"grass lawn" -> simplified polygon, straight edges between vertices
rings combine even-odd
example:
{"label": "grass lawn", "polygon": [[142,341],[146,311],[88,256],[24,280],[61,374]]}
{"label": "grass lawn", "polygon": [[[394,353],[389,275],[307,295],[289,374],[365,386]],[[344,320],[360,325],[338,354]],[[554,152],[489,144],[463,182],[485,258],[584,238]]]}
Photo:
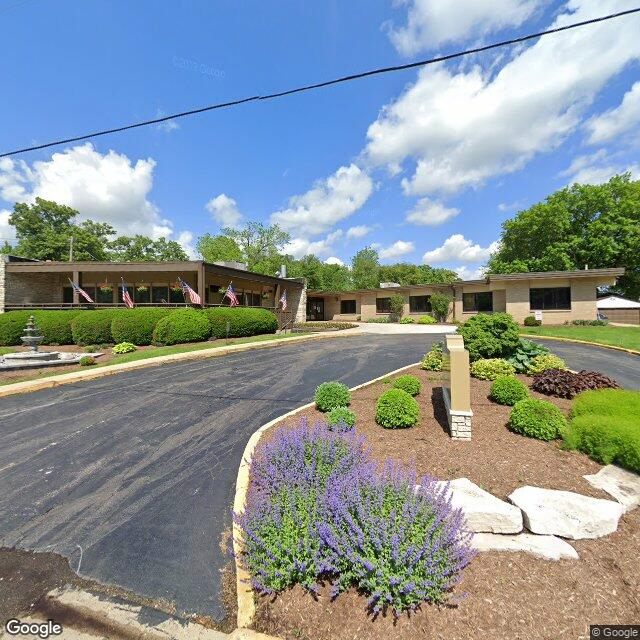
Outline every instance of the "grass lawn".
{"label": "grass lawn", "polygon": [[589,326],[562,325],[564,326],[557,326],[522,327],[520,333],[541,336],[559,337],[580,340],[621,347],[640,351],[640,327]]}
{"label": "grass lawn", "polygon": [[11,353],[12,353],[16,350],[12,347],[0,347],[0,356]]}

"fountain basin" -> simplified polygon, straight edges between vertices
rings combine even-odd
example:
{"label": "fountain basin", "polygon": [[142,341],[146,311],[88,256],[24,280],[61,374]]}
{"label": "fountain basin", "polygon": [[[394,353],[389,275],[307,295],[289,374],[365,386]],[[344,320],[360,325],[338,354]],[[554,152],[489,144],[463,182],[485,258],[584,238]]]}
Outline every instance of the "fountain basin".
{"label": "fountain basin", "polygon": [[40,352],[26,351],[7,354],[0,357],[0,372],[47,367],[61,366],[73,364],[78,364],[81,358],[85,356],[90,356],[96,359],[104,354],[101,352],[59,352],[55,351],[47,352]]}

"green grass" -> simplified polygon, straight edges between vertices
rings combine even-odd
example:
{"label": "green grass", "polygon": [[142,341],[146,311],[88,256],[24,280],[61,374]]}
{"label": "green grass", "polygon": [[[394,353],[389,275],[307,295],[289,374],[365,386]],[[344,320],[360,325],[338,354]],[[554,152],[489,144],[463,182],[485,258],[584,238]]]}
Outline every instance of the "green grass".
{"label": "green grass", "polygon": [[522,334],[541,336],[559,337],[594,342],[599,344],[615,346],[640,351],[640,327],[589,326],[562,325],[564,326],[555,326],[524,327],[520,329]]}
{"label": "green grass", "polygon": [[12,353],[16,350],[12,347],[0,347],[0,356],[5,355],[11,353]]}

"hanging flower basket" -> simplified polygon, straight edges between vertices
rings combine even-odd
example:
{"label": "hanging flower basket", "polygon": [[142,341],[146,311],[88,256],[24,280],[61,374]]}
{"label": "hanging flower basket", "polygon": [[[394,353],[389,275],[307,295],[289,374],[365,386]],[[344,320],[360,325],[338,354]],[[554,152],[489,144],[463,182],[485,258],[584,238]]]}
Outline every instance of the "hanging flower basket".
{"label": "hanging flower basket", "polygon": [[99,289],[101,293],[112,293],[113,289],[114,288],[110,285],[108,284],[104,284],[99,286]]}
{"label": "hanging flower basket", "polygon": [[143,285],[141,285],[137,287],[136,290],[138,293],[145,293],[148,291],[148,287]]}
{"label": "hanging flower basket", "polygon": [[182,288],[178,285],[171,285],[170,290],[171,288],[171,292],[177,294],[182,292]]}

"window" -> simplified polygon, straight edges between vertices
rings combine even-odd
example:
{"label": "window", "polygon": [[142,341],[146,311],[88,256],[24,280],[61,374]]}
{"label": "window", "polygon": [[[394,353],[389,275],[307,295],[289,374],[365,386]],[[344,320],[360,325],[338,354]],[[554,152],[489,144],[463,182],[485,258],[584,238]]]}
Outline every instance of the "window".
{"label": "window", "polygon": [[135,287],[134,296],[134,301],[137,303],[149,303],[151,294],[150,290],[149,285],[140,284]]}
{"label": "window", "polygon": [[167,286],[156,286],[155,284],[152,288],[152,302],[155,304],[160,304],[167,303],[169,299],[169,291]]}
{"label": "window", "polygon": [[184,303],[185,301],[184,295],[179,285],[175,284],[170,287],[169,292],[169,303]]}
{"label": "window", "polygon": [[356,314],[356,300],[341,300],[340,307],[340,314]]}
{"label": "window", "polygon": [[493,292],[478,292],[474,293],[463,293],[463,312],[489,312],[493,311]]}
{"label": "window", "polygon": [[113,303],[113,286],[108,284],[98,285],[96,292],[96,302],[102,304],[109,304]]}
{"label": "window", "polygon": [[411,313],[420,312],[424,313],[432,311],[429,295],[423,295],[421,296],[410,296],[409,300],[410,310]]}
{"label": "window", "polygon": [[73,288],[71,287],[64,287],[63,290],[63,303],[73,303]]}
{"label": "window", "polygon": [[530,310],[544,310],[571,309],[571,292],[570,287],[559,287],[555,288],[530,288]]}
{"label": "window", "polygon": [[376,313],[390,313],[391,311],[390,306],[390,302],[391,298],[387,297],[383,298],[376,298]]}

